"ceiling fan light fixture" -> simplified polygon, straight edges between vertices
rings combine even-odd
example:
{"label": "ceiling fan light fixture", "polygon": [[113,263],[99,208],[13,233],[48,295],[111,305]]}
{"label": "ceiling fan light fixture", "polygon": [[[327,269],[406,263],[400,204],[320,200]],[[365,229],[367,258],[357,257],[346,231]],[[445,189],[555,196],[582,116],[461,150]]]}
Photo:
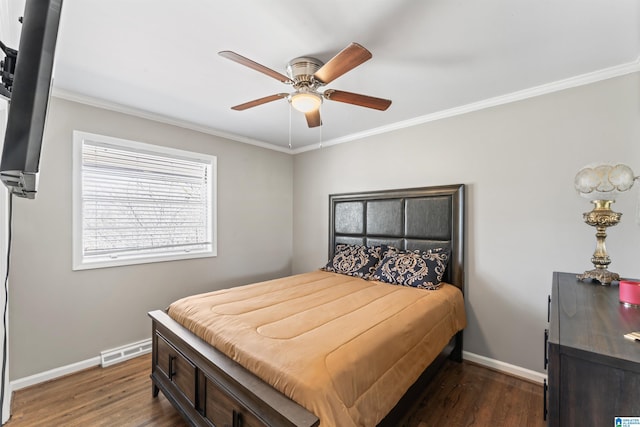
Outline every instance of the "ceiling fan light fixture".
{"label": "ceiling fan light fixture", "polygon": [[297,110],[301,112],[306,113],[318,110],[322,102],[322,98],[319,94],[311,92],[298,92],[291,95],[290,101],[292,106]]}

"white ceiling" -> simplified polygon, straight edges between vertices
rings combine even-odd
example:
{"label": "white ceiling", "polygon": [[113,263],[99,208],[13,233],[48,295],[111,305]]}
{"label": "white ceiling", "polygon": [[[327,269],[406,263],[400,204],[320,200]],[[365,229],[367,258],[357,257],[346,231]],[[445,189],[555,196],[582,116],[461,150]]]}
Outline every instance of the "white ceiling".
{"label": "white ceiling", "polygon": [[[278,149],[288,149],[290,134],[293,150],[349,139],[390,128],[464,106],[601,70],[638,68],[640,49],[640,2],[636,0],[341,0],[310,1],[294,0],[64,0],[56,61],[54,94],[124,109],[243,140],[269,144]],[[220,50],[231,50],[284,74],[287,61],[298,56],[314,56],[325,62],[354,40],[372,51],[373,58],[325,87],[391,99],[394,103],[384,112],[325,100],[321,110],[324,126],[310,130],[301,112],[291,112],[287,101],[281,100],[240,112],[231,110],[230,106],[272,94],[291,91],[291,87],[217,55]]]}

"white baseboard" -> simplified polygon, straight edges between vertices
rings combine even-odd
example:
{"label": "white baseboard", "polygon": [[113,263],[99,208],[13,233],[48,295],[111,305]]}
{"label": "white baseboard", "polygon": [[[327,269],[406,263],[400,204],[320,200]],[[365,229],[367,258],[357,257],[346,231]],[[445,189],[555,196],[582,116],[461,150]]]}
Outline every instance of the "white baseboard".
{"label": "white baseboard", "polygon": [[22,378],[10,382],[12,391],[16,391],[21,389],[57,378],[99,365],[101,360],[99,356],[96,357],[57,368]]}
{"label": "white baseboard", "polygon": [[[117,361],[119,362],[151,352],[151,337],[149,339],[137,342],[121,347],[103,352],[98,356],[82,361],[50,370],[12,381],[9,388],[11,392],[34,385],[38,384],[99,365],[104,362],[104,355],[117,352],[122,354]],[[116,363],[115,359],[110,361],[104,365],[107,366]],[[130,353],[127,349],[132,349]],[[147,348],[146,344],[149,344]]]}
{"label": "white baseboard", "polygon": [[[9,395],[14,391],[51,380],[92,367],[101,365],[102,359],[98,356],[82,361],[36,374],[9,382]],[[542,384],[547,377],[546,374],[524,368],[472,353],[463,350],[463,359],[514,376],[538,383]],[[127,348],[139,348],[150,339],[126,345],[115,350],[120,351]],[[122,361],[148,353],[145,347],[145,351],[139,351],[129,357],[124,357],[120,360]]]}
{"label": "white baseboard", "polygon": [[537,383],[542,384],[547,378],[546,374],[524,368],[504,362],[493,359],[465,351],[463,351],[463,359],[501,372]]}

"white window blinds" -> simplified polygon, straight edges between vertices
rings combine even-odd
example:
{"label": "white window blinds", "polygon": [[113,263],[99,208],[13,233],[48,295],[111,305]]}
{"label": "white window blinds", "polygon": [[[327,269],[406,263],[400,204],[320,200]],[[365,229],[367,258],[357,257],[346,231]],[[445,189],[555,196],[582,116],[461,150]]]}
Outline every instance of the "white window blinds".
{"label": "white window blinds", "polygon": [[81,242],[83,263],[101,262],[119,260],[146,262],[197,256],[213,256],[212,188],[215,159],[190,153],[142,144],[124,144],[84,137],[81,144],[81,192],[80,196],[82,232]]}

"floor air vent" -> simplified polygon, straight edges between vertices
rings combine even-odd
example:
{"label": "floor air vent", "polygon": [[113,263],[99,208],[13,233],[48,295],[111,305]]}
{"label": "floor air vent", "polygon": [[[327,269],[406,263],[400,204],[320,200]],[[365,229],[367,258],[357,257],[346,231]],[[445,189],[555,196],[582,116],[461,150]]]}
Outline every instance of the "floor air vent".
{"label": "floor air vent", "polygon": [[101,366],[106,367],[121,362],[125,361],[143,354],[150,353],[152,349],[152,343],[151,339],[144,340],[117,348],[101,352]]}

